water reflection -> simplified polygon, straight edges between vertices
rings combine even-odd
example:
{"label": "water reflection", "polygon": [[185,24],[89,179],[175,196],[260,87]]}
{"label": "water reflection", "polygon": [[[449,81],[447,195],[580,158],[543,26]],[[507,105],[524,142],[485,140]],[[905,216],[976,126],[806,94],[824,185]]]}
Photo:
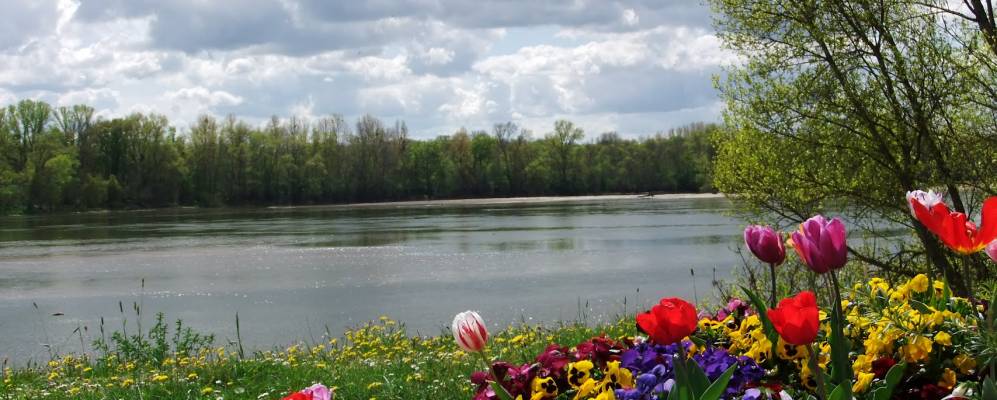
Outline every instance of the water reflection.
{"label": "water reflection", "polygon": [[66,350],[79,339],[65,339],[80,324],[95,332],[101,316],[109,326],[121,326],[117,302],[143,301],[147,319],[159,310],[196,328],[218,333],[220,341],[233,334],[235,312],[240,313],[244,338],[250,346],[262,347],[320,335],[327,324],[333,331],[386,314],[404,320],[411,329],[434,333],[458,311],[477,308],[496,325],[528,318],[547,321],[577,316],[579,303],[590,305],[593,320],[622,313],[624,297],[630,309],[666,294],[691,297],[697,284],[701,294],[708,290],[709,279],[688,279],[690,267],[701,277],[711,276],[715,267],[723,277],[739,260],[729,249],[739,243],[741,223],[724,215],[730,203],[720,198],[666,200],[600,200],[564,203],[366,208],[327,207],[264,209],[173,210],[0,218],[0,356],[20,360],[39,355],[41,341]]}

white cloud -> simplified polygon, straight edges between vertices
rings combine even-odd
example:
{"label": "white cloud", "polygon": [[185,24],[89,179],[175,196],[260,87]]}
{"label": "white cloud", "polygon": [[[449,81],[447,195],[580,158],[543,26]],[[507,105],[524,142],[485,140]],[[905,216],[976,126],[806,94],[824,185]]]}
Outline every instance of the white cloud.
{"label": "white cloud", "polygon": [[0,27],[0,105],[24,98],[38,98],[58,104],[89,103],[110,117],[138,111],[166,114],[177,127],[185,127],[200,114],[234,114],[250,121],[262,121],[274,114],[316,117],[337,112],[352,118],[368,112],[388,120],[404,119],[416,137],[434,136],[461,127],[488,129],[493,123],[512,119],[545,133],[556,118],[570,118],[591,132],[618,130],[625,134],[648,133],[697,119],[715,119],[719,113],[710,78],[722,64],[735,62],[709,29],[706,7],[695,3],[630,0],[481,1],[472,3],[449,0],[407,0],[360,3],[351,6],[315,0],[248,0],[240,8],[221,3],[184,0],[11,0],[6,10],[14,22]]}
{"label": "white cloud", "polygon": [[213,91],[203,87],[197,87],[185,88],[166,93],[165,96],[169,101],[191,101],[204,106],[212,107],[222,105],[228,106],[242,104],[243,98],[221,90],[217,90]]}

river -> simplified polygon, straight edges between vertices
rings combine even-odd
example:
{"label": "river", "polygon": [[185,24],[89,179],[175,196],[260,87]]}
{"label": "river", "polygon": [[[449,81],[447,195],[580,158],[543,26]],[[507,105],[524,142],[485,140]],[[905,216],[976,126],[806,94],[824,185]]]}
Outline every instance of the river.
{"label": "river", "polygon": [[106,333],[120,328],[124,316],[133,331],[137,320],[133,304],[140,304],[143,327],[151,326],[155,313],[164,312],[167,320],[181,319],[195,329],[216,334],[216,345],[235,339],[235,314],[239,313],[242,338],[247,347],[257,349],[320,338],[327,330],[337,336],[346,328],[386,315],[404,322],[411,333],[438,334],[456,312],[475,308],[495,327],[511,323],[585,319],[590,324],[642,307],[663,296],[708,298],[714,270],[721,279],[742,261],[732,250],[739,245],[743,223],[727,215],[730,201],[719,197],[662,197],[651,199],[616,196],[557,201],[416,203],[361,207],[350,206],[242,209],[179,209],[0,218],[0,357],[19,362],[48,359],[50,352],[89,351],[104,318]]}

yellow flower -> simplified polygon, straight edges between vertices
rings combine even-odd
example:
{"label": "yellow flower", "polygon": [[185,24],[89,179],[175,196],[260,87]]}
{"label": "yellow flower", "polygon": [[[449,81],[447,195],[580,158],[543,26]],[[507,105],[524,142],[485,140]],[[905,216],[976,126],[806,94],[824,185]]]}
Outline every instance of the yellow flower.
{"label": "yellow flower", "polygon": [[589,380],[591,380],[591,374],[590,372],[595,365],[589,360],[583,360],[568,365],[567,372],[567,380],[572,387],[577,388],[581,386]]}
{"label": "yellow flower", "polygon": [[908,282],[908,287],[916,293],[923,293],[927,291],[929,287],[930,282],[928,278],[925,274],[918,274]]}
{"label": "yellow flower", "polygon": [[616,400],[615,395],[613,390],[608,390],[599,394],[596,398],[596,400]]}
{"label": "yellow flower", "polygon": [[865,354],[861,354],[856,357],[855,363],[854,361],[853,366],[853,370],[857,373],[862,372],[867,373],[872,371],[872,364],[873,358]]}
{"label": "yellow flower", "polygon": [[129,378],[122,380],[121,385],[122,388],[126,388],[134,384],[135,382],[133,379]]}
{"label": "yellow flower", "polygon": [[168,380],[170,378],[166,375],[162,374],[156,374],[150,379],[154,382],[163,382]]}
{"label": "yellow flower", "polygon": [[532,389],[533,395],[530,399],[539,399],[547,397],[555,397],[558,393],[557,385],[553,378],[549,377],[541,378],[536,376],[532,383]]}
{"label": "yellow flower", "polygon": [[384,384],[381,382],[372,382],[367,386],[367,390],[372,390],[380,388]]}
{"label": "yellow flower", "polygon": [[807,358],[808,354],[806,346],[797,346],[786,342],[780,337],[778,342],[777,351],[779,358],[786,360],[794,360]]}
{"label": "yellow flower", "polygon": [[884,294],[888,294],[890,288],[888,283],[882,278],[877,277],[871,279],[868,283],[870,287],[870,294],[875,295],[877,291]]}
{"label": "yellow flower", "polygon": [[853,384],[852,391],[856,393],[860,393],[865,392],[868,388],[872,381],[875,376],[876,375],[872,373],[860,372],[857,376],[856,382]]}
{"label": "yellow flower", "polygon": [[593,393],[595,389],[598,382],[593,379],[589,379],[582,384],[577,390],[576,394],[573,400],[578,400],[586,398]]}
{"label": "yellow flower", "polygon": [[932,341],[926,337],[918,335],[912,340],[901,348],[901,353],[903,354],[905,361],[912,363],[927,360],[930,355],[932,348]]}
{"label": "yellow flower", "polygon": [[187,379],[190,380],[196,380],[198,377],[197,373],[191,372],[191,373],[187,375]]}
{"label": "yellow flower", "polygon": [[214,392],[214,389],[211,387],[210,386],[202,388],[201,393],[203,395],[205,395],[210,394]]}
{"label": "yellow flower", "polygon": [[951,389],[956,386],[957,381],[955,372],[950,369],[946,368],[943,373],[941,379],[937,385],[947,388],[945,389]]}
{"label": "yellow flower", "polygon": [[968,355],[963,354],[959,354],[955,356],[953,361],[955,366],[959,369],[960,373],[967,375],[972,373],[977,366],[976,359]]}
{"label": "yellow flower", "polygon": [[943,331],[938,331],[934,336],[934,342],[946,346],[952,346],[951,337],[948,333]]}

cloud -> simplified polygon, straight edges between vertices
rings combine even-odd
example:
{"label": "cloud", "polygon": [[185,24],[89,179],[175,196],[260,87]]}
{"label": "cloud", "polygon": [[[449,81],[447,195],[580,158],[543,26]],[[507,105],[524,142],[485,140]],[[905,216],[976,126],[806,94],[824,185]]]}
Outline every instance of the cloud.
{"label": "cloud", "polygon": [[57,104],[90,103],[111,117],[137,111],[165,113],[178,127],[184,128],[202,114],[221,116],[231,113],[251,121],[263,122],[272,115],[317,117],[338,112],[352,119],[368,112],[388,120],[405,119],[415,137],[430,137],[460,128],[487,128],[496,122],[514,120],[538,132],[547,132],[556,118],[568,118],[593,131],[614,130],[637,136],[692,121],[718,118],[720,107],[710,79],[726,63],[736,62],[710,30],[708,9],[697,2],[642,0],[558,0],[546,2],[518,0],[485,0],[477,2],[450,0],[382,0],[350,3],[315,0],[247,0],[237,4],[195,0],[10,0],[5,6],[11,22],[0,27],[0,104],[36,97]]}

